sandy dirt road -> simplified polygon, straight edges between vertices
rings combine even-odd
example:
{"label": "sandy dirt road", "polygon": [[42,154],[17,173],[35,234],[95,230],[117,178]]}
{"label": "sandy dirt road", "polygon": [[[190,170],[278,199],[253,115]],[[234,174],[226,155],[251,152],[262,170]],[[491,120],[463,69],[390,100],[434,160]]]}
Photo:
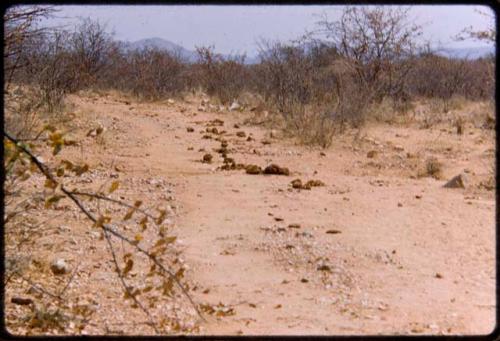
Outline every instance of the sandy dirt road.
{"label": "sandy dirt road", "polygon": [[[467,168],[472,180],[487,173],[484,164],[490,162],[494,139],[477,129],[471,138],[463,138],[440,130],[372,125],[364,129],[362,138],[347,133],[321,154],[321,150],[295,145],[291,139],[271,138],[263,127],[243,123],[252,114],[227,112],[197,112],[198,103],[154,104],[128,104],[104,97],[93,101],[81,97],[75,105],[84,112],[92,111],[105,126],[121,128],[107,130],[107,150],[93,153],[94,160],[109,160],[109,155],[128,174],[166,179],[175,186],[175,232],[183,248],[183,256],[188,267],[187,279],[197,290],[191,293],[198,303],[221,304],[234,310],[234,315],[219,317],[207,315],[207,322],[200,322],[200,334],[262,335],[471,334],[489,334],[495,325],[495,200],[492,193],[473,186],[469,189],[443,189],[444,181]],[[289,168],[291,175],[249,175],[243,170],[218,170],[223,159],[214,149],[220,147],[219,136],[228,142],[229,155],[238,163],[255,164],[264,167],[272,163]],[[413,177],[415,170],[406,155],[417,152],[441,157],[445,164],[443,180]],[[319,179],[326,185],[308,190],[292,189],[290,181]],[[212,138],[203,138],[207,127],[215,118],[225,122],[216,129],[227,131],[223,135],[209,134]],[[366,152],[376,148],[381,154],[375,159],[367,159]],[[201,163],[204,153],[213,154],[213,163]],[[245,131],[245,137],[236,136],[237,131]],[[255,140],[246,141],[249,133]]]}

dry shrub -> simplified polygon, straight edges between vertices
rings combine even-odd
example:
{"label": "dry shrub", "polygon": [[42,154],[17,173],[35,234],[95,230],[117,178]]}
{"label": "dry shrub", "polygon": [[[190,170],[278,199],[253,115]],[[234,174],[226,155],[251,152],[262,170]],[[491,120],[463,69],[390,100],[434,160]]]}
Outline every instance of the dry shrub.
{"label": "dry shrub", "polygon": [[442,177],[442,170],[443,166],[441,162],[436,158],[435,157],[431,157],[426,159],[423,169],[419,170],[418,175],[420,177],[431,177],[437,179],[441,179]]}
{"label": "dry shrub", "polygon": [[126,67],[120,78],[127,80],[121,84],[122,90],[129,91],[135,96],[143,99],[152,100],[156,100],[167,97],[173,97],[177,96],[186,89],[185,73],[185,67],[179,55],[165,51],[156,49],[142,49],[144,50],[130,52],[126,58]]}
{"label": "dry shrub", "polygon": [[244,63],[245,56],[231,56],[226,58],[219,54],[215,53],[213,47],[197,47],[198,59],[198,66],[200,82],[210,96],[214,96],[224,105],[228,104],[237,99],[245,88],[246,74],[246,69]]}
{"label": "dry shrub", "polygon": [[338,126],[333,120],[330,113],[325,110],[323,111],[315,111],[303,114],[298,121],[297,116],[293,120],[289,119],[286,123],[286,130],[290,135],[297,136],[301,143],[309,145],[318,145],[324,148],[330,147],[334,135],[338,130]]}

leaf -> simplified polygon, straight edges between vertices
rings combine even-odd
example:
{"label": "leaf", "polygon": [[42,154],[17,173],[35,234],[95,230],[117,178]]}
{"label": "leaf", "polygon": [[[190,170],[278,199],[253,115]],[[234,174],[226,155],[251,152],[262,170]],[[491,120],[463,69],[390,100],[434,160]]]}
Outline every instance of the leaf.
{"label": "leaf", "polygon": [[142,290],[143,293],[146,293],[152,290],[154,288],[150,285],[149,285],[144,288]]}
{"label": "leaf", "polygon": [[109,189],[109,193],[113,193],[114,191],[118,189],[119,185],[119,181],[113,181],[113,182],[110,187]]}
{"label": "leaf", "polygon": [[82,166],[77,166],[73,168],[73,170],[75,173],[75,174],[79,176],[80,175],[88,171],[89,170],[89,166],[86,164]]}
{"label": "leaf", "polygon": [[166,216],[166,210],[158,210],[160,211],[160,215],[156,220],[156,224],[159,225],[163,222]]}
{"label": "leaf", "polygon": [[147,228],[148,217],[146,215],[140,222],[141,228],[142,226],[142,231],[145,231]]}
{"label": "leaf", "polygon": [[46,124],[43,129],[43,130],[47,130],[51,132],[55,132],[56,130],[56,128],[49,124]]}
{"label": "leaf", "polygon": [[163,285],[162,287],[163,291],[163,295],[170,296],[171,296],[173,287],[173,283],[172,279],[168,279]]}
{"label": "leaf", "polygon": [[62,159],[61,164],[64,165],[65,169],[68,170],[72,170],[74,166],[70,161],[66,160],[63,160]]}
{"label": "leaf", "polygon": [[107,216],[100,216],[94,224],[93,227],[98,227],[102,228],[104,224],[109,223],[111,220],[111,218]]}
{"label": "leaf", "polygon": [[122,275],[125,276],[132,270],[134,263],[132,259],[128,259],[128,260],[125,267],[122,272]]}
{"label": "leaf", "polygon": [[52,180],[47,178],[45,181],[44,187],[52,189],[55,189],[57,187],[57,183],[53,181]]}
{"label": "leaf", "polygon": [[47,209],[51,207],[52,205],[56,203],[61,199],[65,197],[64,195],[55,195],[49,198],[45,201],[45,208]]}
{"label": "leaf", "polygon": [[132,216],[134,213],[136,209],[135,208],[131,208],[126,214],[123,219],[125,221],[126,221],[132,218]]}
{"label": "leaf", "polygon": [[175,273],[174,278],[175,276],[178,280],[179,279],[183,278],[185,269],[184,268],[181,268]]}

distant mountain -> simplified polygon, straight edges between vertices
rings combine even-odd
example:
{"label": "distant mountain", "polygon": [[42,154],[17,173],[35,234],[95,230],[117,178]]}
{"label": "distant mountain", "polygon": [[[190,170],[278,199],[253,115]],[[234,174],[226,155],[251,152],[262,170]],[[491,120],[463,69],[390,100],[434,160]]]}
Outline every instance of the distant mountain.
{"label": "distant mountain", "polygon": [[495,54],[495,46],[486,46],[484,47],[458,48],[447,48],[439,49],[436,53],[443,56],[451,58],[468,59],[476,59],[487,56],[491,54]]}
{"label": "distant mountain", "polygon": [[196,61],[197,56],[196,52],[187,49],[179,45],[167,40],[160,38],[154,37],[140,40],[132,42],[123,42],[123,47],[127,50],[141,50],[147,48],[156,48],[160,50],[165,50],[173,53],[177,53],[183,58],[190,62]]}
{"label": "distant mountain", "polygon": [[[156,38],[149,38],[136,41],[132,42],[122,42],[122,46],[127,50],[141,50],[145,48],[156,48],[160,50],[165,50],[173,53],[177,53],[184,59],[189,62],[195,62],[197,59],[197,53],[194,51],[184,48],[184,47],[167,40],[160,38],[154,37]],[[258,62],[258,58],[256,57],[245,57],[245,64],[253,64]],[[227,58],[228,55],[222,54],[223,57]]]}

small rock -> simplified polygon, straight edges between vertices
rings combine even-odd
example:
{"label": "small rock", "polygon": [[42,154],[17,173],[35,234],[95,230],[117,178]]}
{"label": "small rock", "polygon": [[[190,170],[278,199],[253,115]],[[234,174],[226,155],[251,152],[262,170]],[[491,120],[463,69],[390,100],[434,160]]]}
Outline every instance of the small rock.
{"label": "small rock", "polygon": [[329,234],[338,234],[342,232],[340,230],[330,229],[332,230],[327,230],[326,233]]}
{"label": "small rock", "polygon": [[296,179],[291,182],[293,188],[300,189],[304,186],[302,186],[302,181],[300,179]]}
{"label": "small rock", "polygon": [[31,298],[13,297],[12,296],[11,302],[18,305],[29,305],[33,303],[33,300]]}
{"label": "small rock", "polygon": [[229,108],[229,111],[232,111],[240,109],[241,107],[237,101],[234,101]]}
{"label": "small rock", "polygon": [[51,271],[56,275],[60,275],[65,274],[69,272],[69,267],[65,260],[63,259],[58,259],[54,261],[53,261],[51,265],[50,266]]}
{"label": "small rock", "polygon": [[271,164],[264,169],[264,174],[284,175],[288,176],[290,172],[289,173],[289,169],[285,167],[281,167],[275,164]]}
{"label": "small rock", "polygon": [[173,104],[176,102],[172,99],[168,99],[167,102],[169,104]]}
{"label": "small rock", "polygon": [[372,150],[367,153],[367,158],[375,158],[378,154],[379,153],[375,150]]}
{"label": "small rock", "polygon": [[246,133],[243,131],[238,131],[236,134],[236,136],[241,137],[246,137]]}
{"label": "small rock", "polygon": [[214,157],[210,154],[208,153],[203,156],[203,161],[201,162],[206,163],[211,163],[213,158]]}
{"label": "small rock", "polygon": [[241,127],[237,124],[233,124],[235,125],[233,126],[235,129],[239,129]]}
{"label": "small rock", "polygon": [[194,128],[191,127],[187,127],[187,132],[194,132]]}
{"label": "small rock", "polygon": [[398,202],[397,206],[398,204],[398,207],[402,207],[404,205],[402,203]]}
{"label": "small rock", "polygon": [[247,165],[245,168],[247,174],[260,174],[262,171],[261,167],[260,167],[256,165]]}
{"label": "small rock", "polygon": [[466,180],[464,175],[462,174],[458,174],[460,175],[455,176],[444,185],[445,188],[460,188],[464,189],[465,187]]}
{"label": "small rock", "polygon": [[439,273],[436,273],[435,276],[436,278],[441,279],[444,277]]}
{"label": "small rock", "polygon": [[301,225],[297,223],[291,223],[293,224],[289,224],[288,227],[289,228],[297,228],[295,229],[301,228]]}
{"label": "small rock", "polygon": [[321,265],[317,267],[317,270],[320,271],[326,271],[331,272],[331,268],[327,265]]}

